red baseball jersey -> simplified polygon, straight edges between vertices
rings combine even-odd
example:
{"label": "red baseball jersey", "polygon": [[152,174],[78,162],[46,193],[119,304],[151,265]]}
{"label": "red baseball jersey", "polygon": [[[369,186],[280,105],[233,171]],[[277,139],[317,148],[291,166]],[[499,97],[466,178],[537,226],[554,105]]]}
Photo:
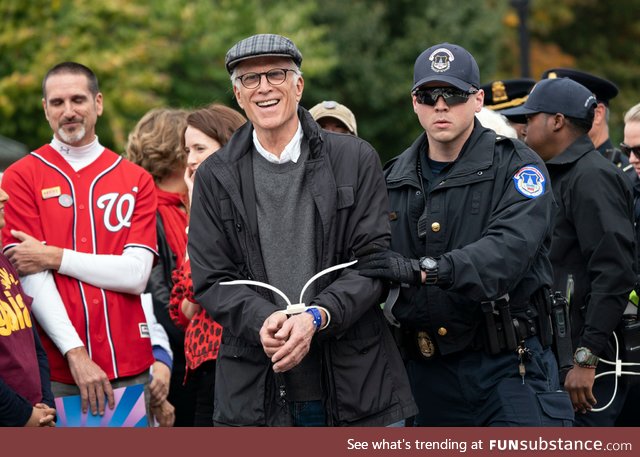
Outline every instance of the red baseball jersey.
{"label": "red baseball jersey", "polygon": [[[6,225],[2,232],[5,250],[19,242],[11,236],[10,229],[21,230],[50,245],[93,254],[121,255],[127,247],[142,247],[156,253],[156,217],[157,199],[153,180],[148,172],[107,149],[91,164],[76,171],[48,144],[8,167],[4,175],[2,187],[11,196],[5,207]],[[139,295],[126,294],[99,288],[54,271],[55,281],[70,319],[85,345],[92,360],[102,368],[110,379],[136,375],[148,369],[154,360],[148,330]],[[49,358],[52,380],[67,383],[74,383],[66,361],[55,345],[44,333],[40,332]]]}

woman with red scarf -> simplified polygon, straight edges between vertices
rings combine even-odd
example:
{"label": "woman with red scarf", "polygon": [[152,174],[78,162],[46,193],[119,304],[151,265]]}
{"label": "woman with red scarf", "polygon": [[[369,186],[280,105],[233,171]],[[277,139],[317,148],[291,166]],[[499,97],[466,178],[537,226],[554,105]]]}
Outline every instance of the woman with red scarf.
{"label": "woman with red scarf", "polygon": [[[195,426],[213,426],[213,397],[215,381],[215,363],[223,329],[194,300],[190,264],[188,260],[174,272],[174,284],[170,304],[170,314],[175,323],[186,330],[185,339],[185,350],[188,380],[195,388],[197,396],[195,422]],[[234,131],[247,121],[240,113],[228,107],[216,104],[189,114],[182,139],[184,149],[187,153],[187,167],[184,178],[191,194],[195,172],[200,163],[227,143]]]}
{"label": "woman with red scarf", "polygon": [[[169,304],[171,291],[173,284],[172,277],[173,271],[181,267],[186,257],[188,213],[188,190],[183,178],[186,167],[186,154],[181,143],[181,136],[186,126],[187,111],[167,108],[152,109],[143,116],[129,136],[126,151],[127,158],[147,170],[153,176],[158,197],[157,224],[158,248],[159,258],[151,273],[146,291],[152,295],[154,310],[157,319],[167,332],[174,357],[170,380],[165,370],[160,373],[153,372],[154,380],[166,377],[164,381],[158,380],[159,390],[168,388],[168,400],[175,408],[175,426],[193,426],[195,410],[195,391],[190,385],[183,385],[186,369],[184,353],[184,331],[174,324],[169,315]],[[153,382],[152,384],[152,404],[153,400]]]}

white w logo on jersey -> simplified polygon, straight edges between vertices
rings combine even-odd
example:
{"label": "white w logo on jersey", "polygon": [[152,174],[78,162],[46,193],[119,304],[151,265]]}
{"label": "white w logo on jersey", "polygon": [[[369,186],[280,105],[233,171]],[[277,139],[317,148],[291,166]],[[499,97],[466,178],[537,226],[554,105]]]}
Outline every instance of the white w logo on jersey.
{"label": "white w logo on jersey", "polygon": [[[125,227],[131,227],[131,219],[134,209],[135,197],[131,194],[124,194],[120,197],[118,193],[113,192],[104,195],[98,198],[97,203],[98,208],[105,209],[104,216],[104,224],[107,229],[112,232],[116,232]],[[111,224],[111,215],[114,211],[117,222],[116,225]]]}

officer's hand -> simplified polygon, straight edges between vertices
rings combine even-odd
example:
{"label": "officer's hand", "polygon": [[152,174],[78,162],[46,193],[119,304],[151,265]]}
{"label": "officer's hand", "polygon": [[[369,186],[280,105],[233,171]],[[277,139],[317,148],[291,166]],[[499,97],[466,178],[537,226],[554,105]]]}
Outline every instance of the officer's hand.
{"label": "officer's hand", "polygon": [[417,285],[422,284],[422,273],[417,259],[409,259],[391,250],[383,249],[372,253],[364,251],[356,252],[356,256],[358,256],[358,263],[354,265],[361,275],[374,278],[385,279],[393,282]]}
{"label": "officer's hand", "polygon": [[564,389],[569,393],[575,412],[585,413],[593,408],[597,402],[593,394],[592,389],[595,378],[595,368],[586,368],[575,366],[568,371],[564,384]]}

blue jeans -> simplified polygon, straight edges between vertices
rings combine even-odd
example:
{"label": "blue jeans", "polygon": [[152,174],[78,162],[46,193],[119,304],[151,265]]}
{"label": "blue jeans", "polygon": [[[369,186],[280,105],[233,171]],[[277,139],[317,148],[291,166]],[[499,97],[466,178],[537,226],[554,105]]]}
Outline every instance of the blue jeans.
{"label": "blue jeans", "polygon": [[327,425],[324,407],[322,401],[318,400],[317,401],[295,402],[290,402],[289,407],[293,420],[293,425],[299,427],[321,427]]}

